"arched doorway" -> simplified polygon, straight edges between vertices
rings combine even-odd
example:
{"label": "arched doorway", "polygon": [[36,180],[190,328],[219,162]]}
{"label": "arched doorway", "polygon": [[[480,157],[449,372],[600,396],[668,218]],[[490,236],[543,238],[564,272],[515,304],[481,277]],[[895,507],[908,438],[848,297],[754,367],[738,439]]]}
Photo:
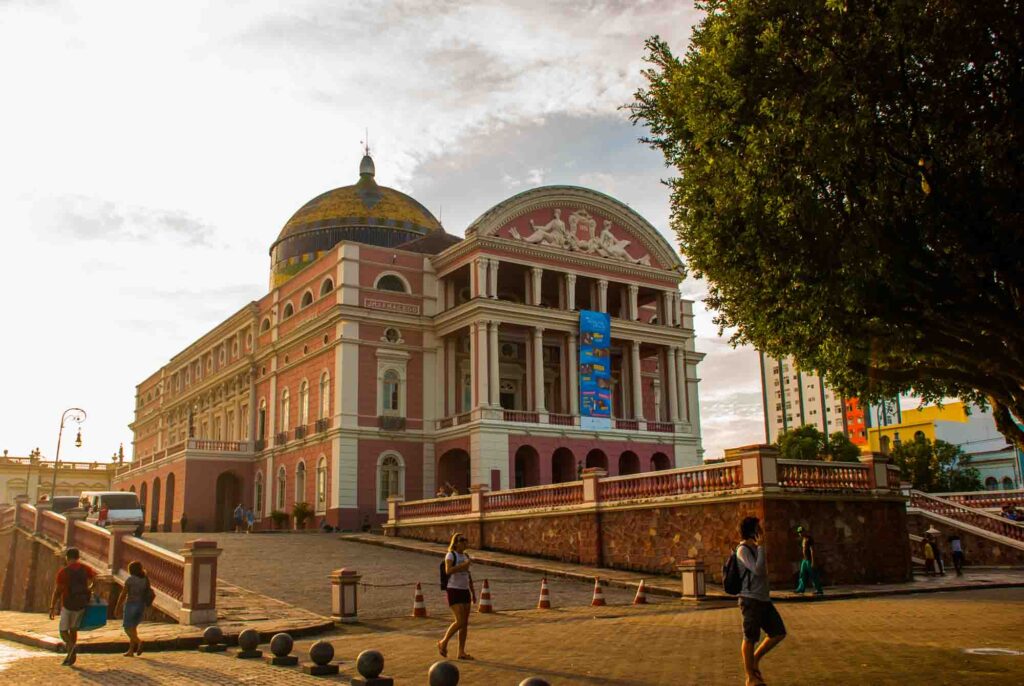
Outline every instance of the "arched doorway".
{"label": "arched doorway", "polygon": [[214,526],[216,531],[231,531],[233,527],[233,510],[241,501],[241,480],[233,471],[221,472],[216,481],[216,516]]}
{"label": "arched doorway", "polygon": [[161,482],[159,477],[154,479],[152,489],[152,500],[150,510],[150,532],[158,532],[158,526],[160,510],[160,492]]}
{"label": "arched doorway", "polygon": [[524,445],[517,450],[514,457],[514,488],[520,488],[540,485],[539,453],[532,446]]}
{"label": "arched doorway", "polygon": [[670,458],[666,454],[658,452],[653,455],[651,459],[651,471],[657,471],[671,469],[672,466]]}
{"label": "arched doorway", "polygon": [[470,478],[470,458],[469,453],[461,449],[453,449],[444,453],[438,460],[437,475],[437,486],[443,486],[447,483],[456,488],[461,495],[469,492]]}
{"label": "arched doorway", "polygon": [[129,488],[129,492],[134,493],[136,493],[136,488],[134,484],[132,484]]}
{"label": "arched doorway", "polygon": [[618,467],[618,475],[628,475],[640,473],[640,464],[639,457],[633,451],[625,451],[620,455]]}
{"label": "arched doorway", "polygon": [[585,467],[588,468],[598,468],[608,471],[608,459],[606,454],[601,450],[596,448],[587,453]]}
{"label": "arched doorway", "polygon": [[165,488],[164,501],[163,531],[168,532],[172,531],[173,526],[175,488],[175,475],[172,473],[167,476]]}
{"label": "arched doorway", "polygon": [[143,524],[142,526],[144,529],[145,515],[149,511],[147,498],[148,494],[148,485],[145,481],[140,484],[139,497],[140,508],[143,513]]}
{"label": "arched doorway", "polygon": [[556,450],[552,456],[552,483],[563,483],[575,480],[577,477],[574,454],[567,448],[563,447]]}

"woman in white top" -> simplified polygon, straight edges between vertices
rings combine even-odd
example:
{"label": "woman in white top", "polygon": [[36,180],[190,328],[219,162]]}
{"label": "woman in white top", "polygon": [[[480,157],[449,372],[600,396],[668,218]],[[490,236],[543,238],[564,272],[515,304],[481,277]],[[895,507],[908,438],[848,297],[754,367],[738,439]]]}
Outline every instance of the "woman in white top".
{"label": "woman in white top", "polygon": [[454,618],[453,622],[448,628],[442,640],[437,644],[440,655],[446,658],[448,642],[457,631],[459,635],[459,649],[458,660],[473,660],[472,656],[465,652],[465,648],[468,631],[468,620],[471,604],[476,602],[476,595],[469,569],[472,560],[465,552],[468,542],[465,536],[456,532],[452,537],[445,558],[445,570],[448,577],[446,588],[448,603]]}

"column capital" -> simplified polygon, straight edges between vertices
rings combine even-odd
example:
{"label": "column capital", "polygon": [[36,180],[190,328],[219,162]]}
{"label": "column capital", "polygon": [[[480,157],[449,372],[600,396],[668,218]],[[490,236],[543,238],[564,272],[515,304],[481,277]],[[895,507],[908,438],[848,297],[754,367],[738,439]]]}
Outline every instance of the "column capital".
{"label": "column capital", "polygon": [[566,279],[574,283],[577,279],[577,275],[575,273],[569,272],[565,274]]}
{"label": "column capital", "polygon": [[532,274],[536,275],[537,274],[542,274],[544,270],[543,269],[542,267],[532,266],[530,269]]}
{"label": "column capital", "polygon": [[627,284],[628,289],[631,294],[636,293],[638,293],[639,287],[637,284]]}
{"label": "column capital", "polygon": [[533,335],[536,337],[540,337],[544,335],[545,329],[543,326],[533,326]]}

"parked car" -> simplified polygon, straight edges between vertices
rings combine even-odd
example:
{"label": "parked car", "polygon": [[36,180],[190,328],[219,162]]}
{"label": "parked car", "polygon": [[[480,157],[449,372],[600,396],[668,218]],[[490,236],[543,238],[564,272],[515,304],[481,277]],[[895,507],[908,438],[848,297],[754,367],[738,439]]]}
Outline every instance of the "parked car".
{"label": "parked car", "polygon": [[50,502],[52,506],[51,510],[56,514],[63,514],[68,510],[73,509],[79,506],[80,500],[79,496],[57,496],[50,499]]}
{"label": "parked car", "polygon": [[[83,492],[81,498],[86,504],[89,512],[85,521],[105,527],[110,524],[119,523],[129,523],[136,524],[135,535],[141,537],[144,527],[144,516],[136,493],[121,491],[109,491],[107,492]],[[101,518],[101,514],[105,514],[105,518]]]}

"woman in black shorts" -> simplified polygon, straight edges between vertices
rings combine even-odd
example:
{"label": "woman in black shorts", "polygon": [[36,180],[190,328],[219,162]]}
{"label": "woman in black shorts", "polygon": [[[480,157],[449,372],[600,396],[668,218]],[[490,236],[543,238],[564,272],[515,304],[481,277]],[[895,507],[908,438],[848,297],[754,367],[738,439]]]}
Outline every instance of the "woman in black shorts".
{"label": "woman in black shorts", "polygon": [[455,533],[452,537],[445,558],[445,568],[448,578],[446,590],[448,603],[454,618],[453,622],[448,628],[442,640],[437,644],[440,655],[446,658],[448,642],[457,631],[459,635],[459,650],[458,659],[469,660],[475,659],[464,651],[468,632],[468,620],[471,604],[476,602],[476,595],[469,569],[471,561],[465,551],[468,541],[461,533]]}

